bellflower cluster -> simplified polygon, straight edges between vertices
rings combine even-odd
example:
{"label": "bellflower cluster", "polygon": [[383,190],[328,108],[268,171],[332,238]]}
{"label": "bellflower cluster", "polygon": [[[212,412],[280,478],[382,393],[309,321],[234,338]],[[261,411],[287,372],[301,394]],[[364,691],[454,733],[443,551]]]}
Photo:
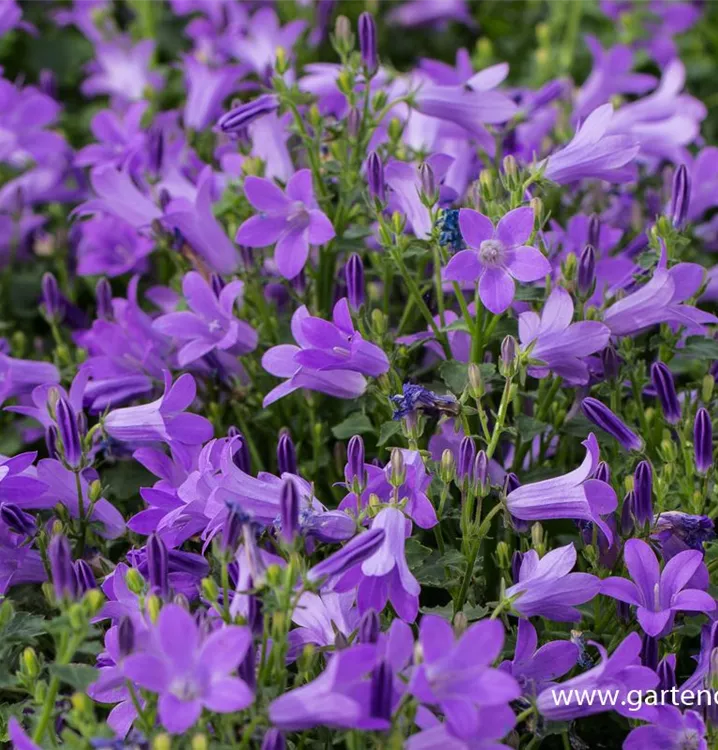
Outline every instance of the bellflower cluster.
{"label": "bellflower cluster", "polygon": [[718,416],[718,145],[711,61],[718,4],[671,0],[525,3],[407,0],[356,7],[330,0],[156,0],[51,0],[41,3],[0,2],[0,565],[0,737],[9,747],[148,750],[376,748],[419,750],[549,750],[554,747],[694,750],[718,746],[717,484],[714,425]]}

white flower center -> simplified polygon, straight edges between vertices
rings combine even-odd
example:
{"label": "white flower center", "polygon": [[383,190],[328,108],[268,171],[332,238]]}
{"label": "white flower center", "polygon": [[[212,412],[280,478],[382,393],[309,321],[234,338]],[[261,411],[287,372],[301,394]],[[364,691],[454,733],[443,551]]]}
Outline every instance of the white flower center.
{"label": "white flower center", "polygon": [[684,731],[680,737],[680,744],[677,746],[682,750],[697,750],[700,746],[700,738],[695,730],[688,729]]}
{"label": "white flower center", "polygon": [[210,333],[216,333],[222,330],[222,323],[217,319],[213,319],[208,325]]}
{"label": "white flower center", "polygon": [[202,693],[199,684],[190,677],[177,677],[172,682],[168,691],[181,700],[186,701],[190,701],[195,699]]}
{"label": "white flower center", "polygon": [[661,611],[660,592],[659,583],[654,584],[654,611]]}
{"label": "white flower center", "polygon": [[298,229],[302,229],[308,226],[310,220],[308,208],[300,201],[295,201],[290,208],[287,217],[292,228]]}
{"label": "white flower center", "polygon": [[483,241],[479,248],[479,256],[482,263],[489,266],[498,266],[503,264],[505,255],[505,247],[501,241],[494,239]]}

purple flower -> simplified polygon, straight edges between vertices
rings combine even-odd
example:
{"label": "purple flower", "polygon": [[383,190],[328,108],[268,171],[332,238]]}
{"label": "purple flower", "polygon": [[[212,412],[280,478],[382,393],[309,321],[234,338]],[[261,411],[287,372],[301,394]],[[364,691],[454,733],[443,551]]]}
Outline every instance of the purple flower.
{"label": "purple flower", "polygon": [[[372,522],[372,530],[380,529],[384,531],[384,538],[380,547],[369,557],[362,562],[360,579],[357,595],[358,608],[360,615],[372,608],[381,613],[389,600],[400,618],[407,622],[413,622],[418,612],[420,586],[408,567],[405,555],[405,541],[408,533],[406,517],[397,507],[386,507],[379,512]],[[343,579],[339,585],[343,591],[356,580],[358,570]]]}
{"label": "purple flower", "polygon": [[632,335],[651,327],[664,323],[679,326],[685,326],[692,333],[703,332],[704,326],[718,323],[716,316],[684,303],[697,293],[703,282],[706,270],[697,264],[689,263],[680,263],[667,270],[666,246],[662,246],[660,259],[651,279],[644,285],[607,307],[603,314],[603,321],[611,330],[612,335],[619,336]]}
{"label": "purple flower", "polygon": [[39,745],[32,741],[16,718],[14,716],[9,719],[8,727],[9,737],[15,750],[42,750]]}
{"label": "purple flower", "polygon": [[584,358],[603,349],[609,341],[610,331],[606,326],[596,321],[580,321],[573,324],[574,304],[567,290],[557,286],[551,292],[540,315],[532,311],[522,313],[519,317],[519,335],[522,351],[530,354],[529,374],[535,377],[546,377],[551,371],[571,384],[587,384],[589,379],[589,368]]}
{"label": "purple flower", "polygon": [[275,346],[265,353],[262,359],[262,367],[273,375],[288,379],[265,396],[263,403],[265,407],[299,388],[306,388],[340,398],[355,399],[363,394],[367,385],[364,375],[378,377],[388,371],[389,363],[385,353],[376,345],[366,341],[354,327],[346,298],[342,298],[334,307],[332,323],[310,315],[304,305],[293,314],[291,327],[295,340],[299,345],[283,345]]}
{"label": "purple flower", "polygon": [[221,223],[214,217],[212,207],[213,174],[210,166],[203,169],[198,179],[196,197],[193,205],[187,198],[176,198],[167,207],[163,222],[168,228],[179,231],[182,237],[209,266],[211,270],[223,274],[231,274],[237,269],[240,263],[239,251],[227,236]]}
{"label": "purple flower", "polygon": [[250,125],[260,118],[278,111],[280,102],[278,97],[273,94],[265,94],[251,101],[239,104],[222,115],[217,122],[217,126],[223,133],[240,133]]}
{"label": "purple flower", "polygon": [[215,119],[225,98],[237,88],[237,80],[246,70],[239,66],[223,65],[217,68],[213,68],[190,54],[183,57],[187,96],[183,112],[183,121],[185,126],[199,132],[205,130]]}
{"label": "purple flower", "polygon": [[673,539],[679,541],[688,548],[702,551],[704,542],[710,541],[716,537],[714,522],[709,516],[687,514],[679,511],[664,511],[656,516],[653,521],[653,529],[655,537],[659,540],[663,549]]}
{"label": "purple flower", "polygon": [[333,646],[340,636],[349,637],[358,627],[360,618],[355,602],[355,591],[344,593],[325,592],[320,595],[309,592],[302,593],[292,614],[292,619],[299,627],[289,632],[290,656],[299,656],[304,645],[310,643],[322,647]]}
{"label": "purple flower", "polygon": [[629,166],[637,155],[640,147],[635,139],[628,135],[608,135],[609,129],[614,114],[612,104],[604,104],[593,111],[586,119],[569,144],[555,152],[542,163],[544,177],[560,184],[566,184],[582,179],[591,178],[605,180],[611,182],[622,182],[630,180],[633,173]]}
{"label": "purple flower", "polygon": [[96,215],[89,220],[77,225],[79,235],[76,246],[78,264],[77,269],[78,274],[84,276],[94,276],[102,274],[112,277],[120,276],[126,273],[146,271],[147,265],[146,258],[154,251],[155,244],[152,240],[142,235],[130,224],[116,216]]}
{"label": "purple flower", "polygon": [[533,697],[551,685],[555,679],[562,676],[572,669],[579,657],[579,650],[576,644],[568,640],[552,641],[537,649],[538,641],[536,630],[528,619],[519,619],[515,650],[513,660],[502,662],[498,667],[513,676],[519,683],[525,696]]}
{"label": "purple flower", "polygon": [[358,534],[343,547],[311,568],[307,573],[307,580],[317,582],[334,578],[352,570],[374,554],[384,544],[385,534],[385,529],[377,527]]}
{"label": "purple flower", "polygon": [[539,615],[552,620],[573,622],[580,620],[581,614],[574,606],[589,601],[598,594],[601,587],[601,581],[593,575],[582,573],[570,573],[576,562],[575,546],[571,543],[563,547],[556,548],[540,558],[535,550],[528,550],[522,558],[518,582],[506,590],[505,597],[514,599],[511,605],[513,610],[524,617]]}
{"label": "purple flower", "polygon": [[242,281],[234,281],[225,286],[217,296],[214,291],[199,273],[193,271],[184,276],[182,287],[184,296],[191,311],[174,312],[161,316],[154,322],[153,327],[161,333],[188,342],[183,345],[178,354],[178,363],[182,368],[217,349],[236,355],[247,354],[256,348],[258,339],[256,331],[248,324],[233,316],[235,304],[242,296],[244,285]]}
{"label": "purple flower", "polygon": [[276,243],[274,259],[280,272],[285,278],[291,279],[298,275],[305,265],[309,255],[309,244],[321,245],[335,237],[334,228],[325,214],[319,209],[315,198],[311,172],[306,168],[295,173],[288,183],[284,192],[270,180],[252,176],[246,178],[244,184],[245,195],[250,204],[260,212],[243,223],[237,231],[236,242],[249,247],[264,247]]}
{"label": "purple flower", "polygon": [[683,713],[676,707],[671,705],[664,705],[656,714],[655,720],[649,725],[640,726],[632,730],[623,743],[623,750],[653,750],[658,747],[667,750],[685,750],[689,748],[693,750],[709,750],[705,723],[698,712],[690,710]]}
{"label": "purple flower", "polygon": [[462,282],[478,282],[480,298],[487,309],[496,314],[504,312],[513,301],[515,290],[514,279],[523,282],[537,281],[551,272],[550,264],[540,251],[524,244],[529,240],[534,228],[534,213],[532,207],[521,207],[507,213],[495,227],[487,217],[471,209],[461,209],[459,213],[459,223],[462,235],[469,249],[460,251],[450,259],[444,271],[444,279]]}
{"label": "purple flower", "polygon": [[657,558],[648,544],[638,539],[629,539],[624,545],[624,561],[633,581],[618,577],[607,578],[602,582],[601,593],[637,607],[637,617],[642,628],[649,636],[658,637],[671,627],[675,611],[712,612],[717,607],[714,599],[706,592],[696,589],[685,588],[688,583],[703,561],[702,551],[688,550],[678,554],[669,561],[661,573]]}
{"label": "purple flower", "polygon": [[617,506],[617,497],[611,486],[603,481],[592,478],[599,462],[599,446],[592,432],[583,443],[587,451],[582,465],[570,473],[554,478],[520,486],[509,493],[506,499],[507,508],[511,514],[521,520],[530,521],[565,518],[577,520],[591,521],[597,524],[606,536],[610,544],[613,538],[611,530],[601,517],[614,511]]}
{"label": "purple flower", "polygon": [[709,413],[704,407],[700,407],[696,414],[693,432],[694,452],[696,468],[700,474],[705,474],[711,469],[713,461],[713,449],[712,422]]}
{"label": "purple flower", "polygon": [[146,404],[112,410],[103,421],[104,428],[108,435],[114,439],[129,443],[162,441],[169,443],[176,442],[187,445],[197,445],[205,442],[211,438],[213,429],[211,423],[203,416],[184,412],[196,398],[196,382],[190,374],[183,374],[173,385],[170,373],[165,371],[164,393],[158,400]]}
{"label": "purple flower", "polygon": [[[484,620],[474,624],[457,640],[448,622],[438,616],[423,616],[419,630],[419,643],[422,660],[413,671],[408,690],[419,702],[429,706],[438,706],[444,716],[449,734],[468,741],[485,730],[487,736],[499,738],[508,733],[516,721],[508,703],[521,695],[521,690],[516,680],[508,672],[490,668],[501,652],[504,641],[504,630],[500,620]],[[500,734],[492,733],[498,723],[502,729]]]}
{"label": "purple flower", "polygon": [[680,421],[681,415],[681,406],[676,393],[674,378],[669,368],[663,362],[654,362],[651,366],[651,379],[663,412],[664,417],[669,424],[676,424]]}
{"label": "purple flower", "polygon": [[437,29],[448,21],[457,21],[472,27],[476,25],[465,0],[410,0],[391,9],[388,17],[391,22],[407,27],[429,25]]}
{"label": "purple flower", "polygon": [[145,146],[146,136],[141,127],[141,121],[149,104],[145,101],[140,101],[129,106],[122,116],[110,109],[100,111],[93,118],[89,126],[96,142],[79,149],[73,162],[79,166],[89,166],[93,167],[108,166],[131,169]]}
{"label": "purple flower", "polygon": [[125,676],[143,688],[159,695],[159,720],[167,730],[174,734],[183,734],[198,720],[203,708],[218,713],[232,713],[242,710],[252,703],[254,696],[244,681],[230,674],[238,667],[251,643],[251,633],[246,627],[224,626],[214,631],[202,642],[196,621],[184,608],[171,604],[163,607],[151,637],[151,647],[147,652],[131,654],[124,660],[123,669]]}
{"label": "purple flower", "polygon": [[[653,716],[656,710],[652,707],[645,705],[638,709],[625,699],[630,691],[642,691],[654,689],[658,682],[658,677],[653,670],[640,666],[641,637],[636,633],[631,633],[622,641],[609,658],[602,644],[591,642],[600,651],[601,661],[597,666],[555,687],[550,687],[541,692],[537,701],[538,710],[546,718],[553,721],[568,721],[613,709],[623,716],[633,719]],[[615,691],[618,700],[609,706],[595,699],[590,705],[582,697],[593,691],[607,690]],[[562,690],[563,699],[559,700],[558,694]]]}
{"label": "purple flower", "polygon": [[613,437],[628,451],[634,450],[639,452],[643,447],[643,440],[636,434],[608,407],[593,397],[586,397],[581,402],[581,409],[586,418],[605,432]]}
{"label": "purple flower", "polygon": [[28,393],[38,386],[56,384],[60,383],[60,376],[56,366],[48,362],[17,359],[0,352],[0,404],[12,397]]}
{"label": "purple flower", "polygon": [[27,544],[27,536],[23,534],[17,534],[8,527],[4,521],[0,519],[0,595],[5,595],[10,588],[16,585],[44,582],[47,577],[42,557],[39,552]]}
{"label": "purple flower", "polygon": [[144,98],[146,88],[159,88],[162,84],[162,76],[150,70],[155,44],[153,40],[142,40],[133,47],[121,40],[110,42],[101,42],[95,45],[95,56],[88,68],[91,74],[82,84],[81,89],[86,96],[94,96],[106,94],[116,97],[122,101],[135,101]]}

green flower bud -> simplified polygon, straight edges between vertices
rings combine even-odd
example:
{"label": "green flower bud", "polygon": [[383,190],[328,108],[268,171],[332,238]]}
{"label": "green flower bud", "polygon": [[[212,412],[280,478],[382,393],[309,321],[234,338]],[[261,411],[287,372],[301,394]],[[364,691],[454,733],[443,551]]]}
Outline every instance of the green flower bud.
{"label": "green flower bud", "polygon": [[440,478],[446,485],[453,481],[456,471],[456,464],[453,452],[449,449],[445,449],[442,454],[440,465]]}
{"label": "green flower bud", "polygon": [[701,394],[701,398],[704,403],[710,403],[714,389],[715,384],[715,380],[713,376],[709,374],[706,374],[703,379],[702,383]]}
{"label": "green flower bud", "polygon": [[139,595],[143,593],[145,589],[145,580],[136,568],[130,568],[127,572],[125,578],[125,582],[129,590],[134,594]]}
{"label": "green flower bud", "polygon": [[24,673],[34,680],[39,674],[40,670],[40,666],[37,655],[34,649],[30,647],[24,649],[22,657],[22,666]]}

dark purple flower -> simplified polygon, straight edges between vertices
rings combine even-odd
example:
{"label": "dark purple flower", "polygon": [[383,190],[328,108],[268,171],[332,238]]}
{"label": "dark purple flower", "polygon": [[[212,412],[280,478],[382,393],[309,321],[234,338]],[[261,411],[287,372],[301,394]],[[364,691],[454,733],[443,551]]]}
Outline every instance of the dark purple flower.
{"label": "dark purple flower", "polygon": [[146,555],[149,582],[151,592],[165,598],[170,594],[169,576],[169,559],[167,547],[162,539],[156,534],[151,534],[147,542],[147,557]]}
{"label": "dark purple flower", "polygon": [[709,413],[704,407],[700,407],[696,414],[693,431],[695,464],[699,473],[704,474],[708,472],[712,465],[713,459],[712,428],[712,422]]}
{"label": "dark purple flower", "polygon": [[666,511],[657,515],[653,521],[653,528],[654,534],[663,547],[673,538],[679,540],[689,548],[702,551],[704,543],[716,537],[714,522],[710,517],[702,515],[693,515],[678,511]]}
{"label": "dark purple flower", "polygon": [[358,31],[359,41],[362,63],[366,71],[369,75],[373,75],[378,66],[377,45],[377,38],[376,24],[373,15],[367,11],[360,14],[358,22]]}
{"label": "dark purple flower", "polygon": [[297,535],[299,524],[299,509],[300,505],[299,496],[295,483],[290,480],[285,480],[282,487],[280,499],[281,537],[288,542],[292,542]]}
{"label": "dark purple flower", "polygon": [[414,415],[417,412],[423,412],[433,415],[437,415],[442,413],[457,414],[459,409],[458,401],[452,394],[440,395],[433,392],[420,385],[408,383],[403,384],[403,394],[391,396],[390,400],[394,406],[393,420],[397,420]]}
{"label": "dark purple flower", "polygon": [[7,526],[10,530],[25,537],[34,536],[37,530],[35,518],[31,515],[23,511],[15,504],[8,502],[0,503],[0,518]]}
{"label": "dark purple flower", "polygon": [[56,405],[56,420],[59,436],[62,446],[64,459],[71,468],[76,469],[80,466],[83,458],[83,454],[82,441],[78,424],[78,417],[70,404],[64,397],[60,397]]}
{"label": "dark purple flower", "polygon": [[673,376],[669,368],[663,362],[656,362],[651,365],[651,379],[658,399],[663,411],[664,417],[669,424],[676,424],[680,421],[681,415],[681,406],[677,395]]}
{"label": "dark purple flower", "polygon": [[382,203],[386,201],[386,190],[384,176],[384,168],[380,156],[373,150],[368,156],[366,168],[368,185],[370,196]]}
{"label": "dark purple flower", "polygon": [[358,311],[364,302],[365,291],[364,282],[364,266],[360,255],[353,252],[345,266],[345,277],[347,288],[347,294],[349,302],[353,310]]}
{"label": "dark purple flower", "polygon": [[677,229],[681,229],[685,221],[687,215],[690,202],[691,182],[686,165],[682,163],[676,170],[673,179],[671,202],[669,213],[669,217],[673,225]]}
{"label": "dark purple flower", "polygon": [[591,296],[595,284],[596,270],[596,252],[593,245],[587,244],[584,248],[579,258],[577,281],[577,287],[579,292],[583,295]]}
{"label": "dark purple flower", "polygon": [[369,557],[384,543],[385,533],[383,528],[377,527],[356,536],[343,547],[310,569],[307,574],[308,580],[315,582],[327,578],[339,576],[351,568],[361,563]]}
{"label": "dark purple flower", "polygon": [[285,431],[280,434],[277,446],[277,460],[278,472],[280,476],[286,473],[298,475],[296,450],[290,434]]}
{"label": "dark purple flower", "polygon": [[73,566],[72,555],[69,543],[66,537],[62,535],[54,535],[51,540],[47,551],[52,581],[57,599],[62,600],[66,598],[73,599],[77,591],[77,583]]}
{"label": "dark purple flower", "polygon": [[643,447],[643,440],[637,435],[603,403],[592,397],[586,397],[581,402],[581,408],[585,416],[594,424],[616,439],[626,450],[640,451]]}
{"label": "dark purple flower", "polygon": [[653,488],[653,473],[652,468],[649,462],[644,460],[640,462],[636,468],[634,475],[634,489],[635,497],[633,509],[633,514],[637,523],[641,526],[645,526],[651,523],[653,519],[653,504],[652,500]]}

